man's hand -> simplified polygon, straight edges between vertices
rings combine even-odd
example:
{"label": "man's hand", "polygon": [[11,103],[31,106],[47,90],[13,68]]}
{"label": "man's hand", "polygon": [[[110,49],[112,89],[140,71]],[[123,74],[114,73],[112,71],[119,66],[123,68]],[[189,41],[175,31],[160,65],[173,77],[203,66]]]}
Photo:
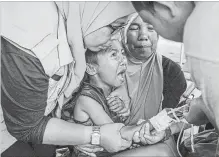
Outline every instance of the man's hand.
{"label": "man's hand", "polygon": [[184,116],[188,123],[198,125],[202,125],[208,123],[209,121],[205,113],[206,108],[204,103],[202,97],[198,97],[198,98],[193,99],[189,101],[189,105],[190,107],[188,112],[184,113]]}
{"label": "man's hand", "polygon": [[96,157],[95,151],[96,152],[103,151],[104,149],[102,147],[94,145],[88,144],[84,145],[79,145],[74,147],[78,150],[79,150],[85,154],[92,157]]}
{"label": "man's hand", "polygon": [[150,132],[150,127],[149,123],[145,123],[141,129],[139,135],[141,143],[146,145],[147,144],[154,144],[159,142],[164,139],[165,135],[165,131],[161,131],[159,132],[155,130],[151,131]]}
{"label": "man's hand", "polygon": [[125,104],[122,99],[117,96],[111,97],[113,96],[109,97],[108,96],[107,101],[108,105],[110,110],[116,113],[117,113],[118,116],[122,117],[123,122],[125,120],[126,120],[130,113],[130,110],[128,106],[126,105]]}
{"label": "man's hand", "polygon": [[101,126],[100,130],[101,136],[101,146],[105,148],[108,152],[117,152],[121,150],[123,150],[130,147],[132,142],[133,141],[128,141],[122,138],[120,132],[120,131],[124,125],[125,124],[119,123],[115,123],[111,124],[106,124],[102,126]]}

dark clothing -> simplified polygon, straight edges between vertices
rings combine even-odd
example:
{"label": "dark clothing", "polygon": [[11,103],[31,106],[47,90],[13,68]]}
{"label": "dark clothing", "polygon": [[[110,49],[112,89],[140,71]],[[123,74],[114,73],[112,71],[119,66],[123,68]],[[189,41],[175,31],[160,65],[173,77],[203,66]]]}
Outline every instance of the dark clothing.
{"label": "dark clothing", "polygon": [[191,138],[189,137],[182,142],[179,147],[181,154],[185,157],[218,157],[218,154],[216,155],[218,139],[218,133],[214,129],[212,130],[206,130],[198,133],[194,135],[194,143],[193,148],[194,146],[194,152],[192,151]]}
{"label": "dark clothing", "polygon": [[91,98],[98,102],[103,108],[108,115],[113,121],[113,122],[117,123],[115,122],[120,122],[119,118],[116,115],[116,114],[110,111],[107,105],[107,101],[104,95],[103,90],[89,83],[85,82],[83,82],[80,92],[78,93],[80,97],[81,96],[86,96]]}
{"label": "dark clothing", "polygon": [[[80,96],[86,96],[91,98],[98,102],[103,108],[108,115],[115,123],[118,122],[118,123],[121,122],[118,116],[116,116],[116,114],[110,111],[107,105],[107,101],[104,95],[103,90],[85,81],[82,84],[80,89],[76,97],[78,97],[72,101],[71,104],[73,106],[75,106],[77,101],[77,98]],[[73,120],[74,122],[85,125],[90,126],[96,125],[91,121],[93,120],[90,119],[86,120],[88,121],[81,122],[74,119]],[[111,153],[110,153],[105,150],[103,151],[94,153],[99,157],[104,156],[110,156],[113,154]],[[87,155],[82,152],[81,152],[76,149],[74,149],[74,154],[78,157],[86,157]]]}
{"label": "dark clothing", "polygon": [[2,151],[1,157],[55,157],[55,153],[56,147],[55,145],[51,145],[39,144],[34,145],[21,141],[16,141],[15,143],[11,145],[8,149],[3,152]]}
{"label": "dark clothing", "polygon": [[27,142],[32,142],[38,144],[42,143],[44,131],[48,121],[49,121],[50,117],[44,115],[45,110],[47,103],[48,82],[49,78],[45,73],[40,61],[36,58],[17,48],[3,38],[1,38],[1,44],[2,48],[1,53],[1,77],[2,81],[1,88],[1,102],[5,123],[10,134],[19,140]]}
{"label": "dark clothing", "polygon": [[[80,96],[86,96],[91,98],[98,102],[103,108],[104,110],[113,121],[113,122],[117,123],[121,122],[120,118],[116,115],[116,113],[110,111],[107,105],[107,101],[104,95],[103,90],[89,83],[88,83],[87,79],[83,79],[79,89],[78,92],[74,93],[71,100],[66,104],[64,105],[62,109],[62,113],[61,118],[64,120],[71,122],[79,123],[85,125],[92,126],[94,125],[91,119],[87,119],[89,120],[83,122],[75,120],[74,117],[73,113],[77,100],[79,97]],[[86,78],[85,76],[84,78]]]}
{"label": "dark clothing", "polygon": [[164,56],[162,56],[163,75],[164,80],[163,87],[163,94],[164,98],[162,108],[174,108],[179,102],[181,96],[185,91],[187,87],[186,79],[185,78],[184,74],[179,65],[170,59]]}

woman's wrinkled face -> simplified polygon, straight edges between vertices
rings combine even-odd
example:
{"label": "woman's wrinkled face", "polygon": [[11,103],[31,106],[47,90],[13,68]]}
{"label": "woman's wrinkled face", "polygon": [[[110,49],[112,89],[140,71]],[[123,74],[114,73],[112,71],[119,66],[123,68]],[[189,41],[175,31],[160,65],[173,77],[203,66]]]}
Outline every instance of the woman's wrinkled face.
{"label": "woman's wrinkled face", "polygon": [[111,87],[117,87],[121,85],[125,80],[125,74],[127,66],[127,60],[125,55],[124,50],[121,44],[118,40],[113,40],[111,43],[109,48],[107,48],[106,52],[102,52],[102,54],[98,55],[98,68],[97,73],[104,84],[105,84]]}
{"label": "woman's wrinkled face", "polygon": [[149,56],[150,57],[152,53],[156,51],[158,37],[156,32],[154,30],[153,26],[147,23],[143,22],[139,15],[132,23],[129,27],[127,33],[127,45],[129,50],[129,54],[130,52],[132,57],[133,56],[135,59],[142,60],[147,60]]}
{"label": "woman's wrinkled face", "polygon": [[148,11],[142,10],[144,11],[140,11],[139,14],[145,22],[147,22],[153,24],[154,28],[157,32],[160,35],[165,38],[171,40],[178,42],[182,42],[183,38],[183,31],[185,20],[182,18],[179,20],[175,22],[170,19],[163,16],[163,14],[156,14],[156,16],[151,16],[151,13]]}

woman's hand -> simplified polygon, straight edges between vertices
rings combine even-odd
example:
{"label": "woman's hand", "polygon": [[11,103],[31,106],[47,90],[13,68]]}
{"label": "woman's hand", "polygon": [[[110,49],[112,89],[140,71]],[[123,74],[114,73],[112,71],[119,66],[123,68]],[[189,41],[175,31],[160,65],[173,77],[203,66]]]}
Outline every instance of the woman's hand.
{"label": "woman's hand", "polygon": [[106,124],[101,126],[100,130],[101,138],[101,143],[100,141],[101,146],[105,148],[108,152],[118,152],[118,151],[126,149],[130,147],[132,143],[132,141],[127,140],[122,137],[122,133],[121,133],[123,129],[121,128],[124,128],[124,124],[120,123],[112,123],[110,124]]}
{"label": "woman's hand", "polygon": [[141,128],[143,124],[139,124],[141,125],[138,125],[134,126],[136,125],[130,126],[124,126],[120,131],[122,138],[128,141],[132,141],[134,136],[135,132],[138,132]]}

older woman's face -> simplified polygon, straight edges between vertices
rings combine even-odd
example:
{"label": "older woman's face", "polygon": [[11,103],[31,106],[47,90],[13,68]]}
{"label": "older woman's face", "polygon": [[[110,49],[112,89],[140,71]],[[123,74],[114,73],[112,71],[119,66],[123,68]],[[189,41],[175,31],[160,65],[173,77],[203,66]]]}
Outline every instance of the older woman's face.
{"label": "older woman's face", "polygon": [[156,51],[158,37],[156,32],[154,31],[153,26],[147,23],[143,22],[139,15],[132,23],[129,27],[128,31],[127,32],[127,45],[130,52],[133,57],[139,60],[144,60],[148,59],[154,51]]}

